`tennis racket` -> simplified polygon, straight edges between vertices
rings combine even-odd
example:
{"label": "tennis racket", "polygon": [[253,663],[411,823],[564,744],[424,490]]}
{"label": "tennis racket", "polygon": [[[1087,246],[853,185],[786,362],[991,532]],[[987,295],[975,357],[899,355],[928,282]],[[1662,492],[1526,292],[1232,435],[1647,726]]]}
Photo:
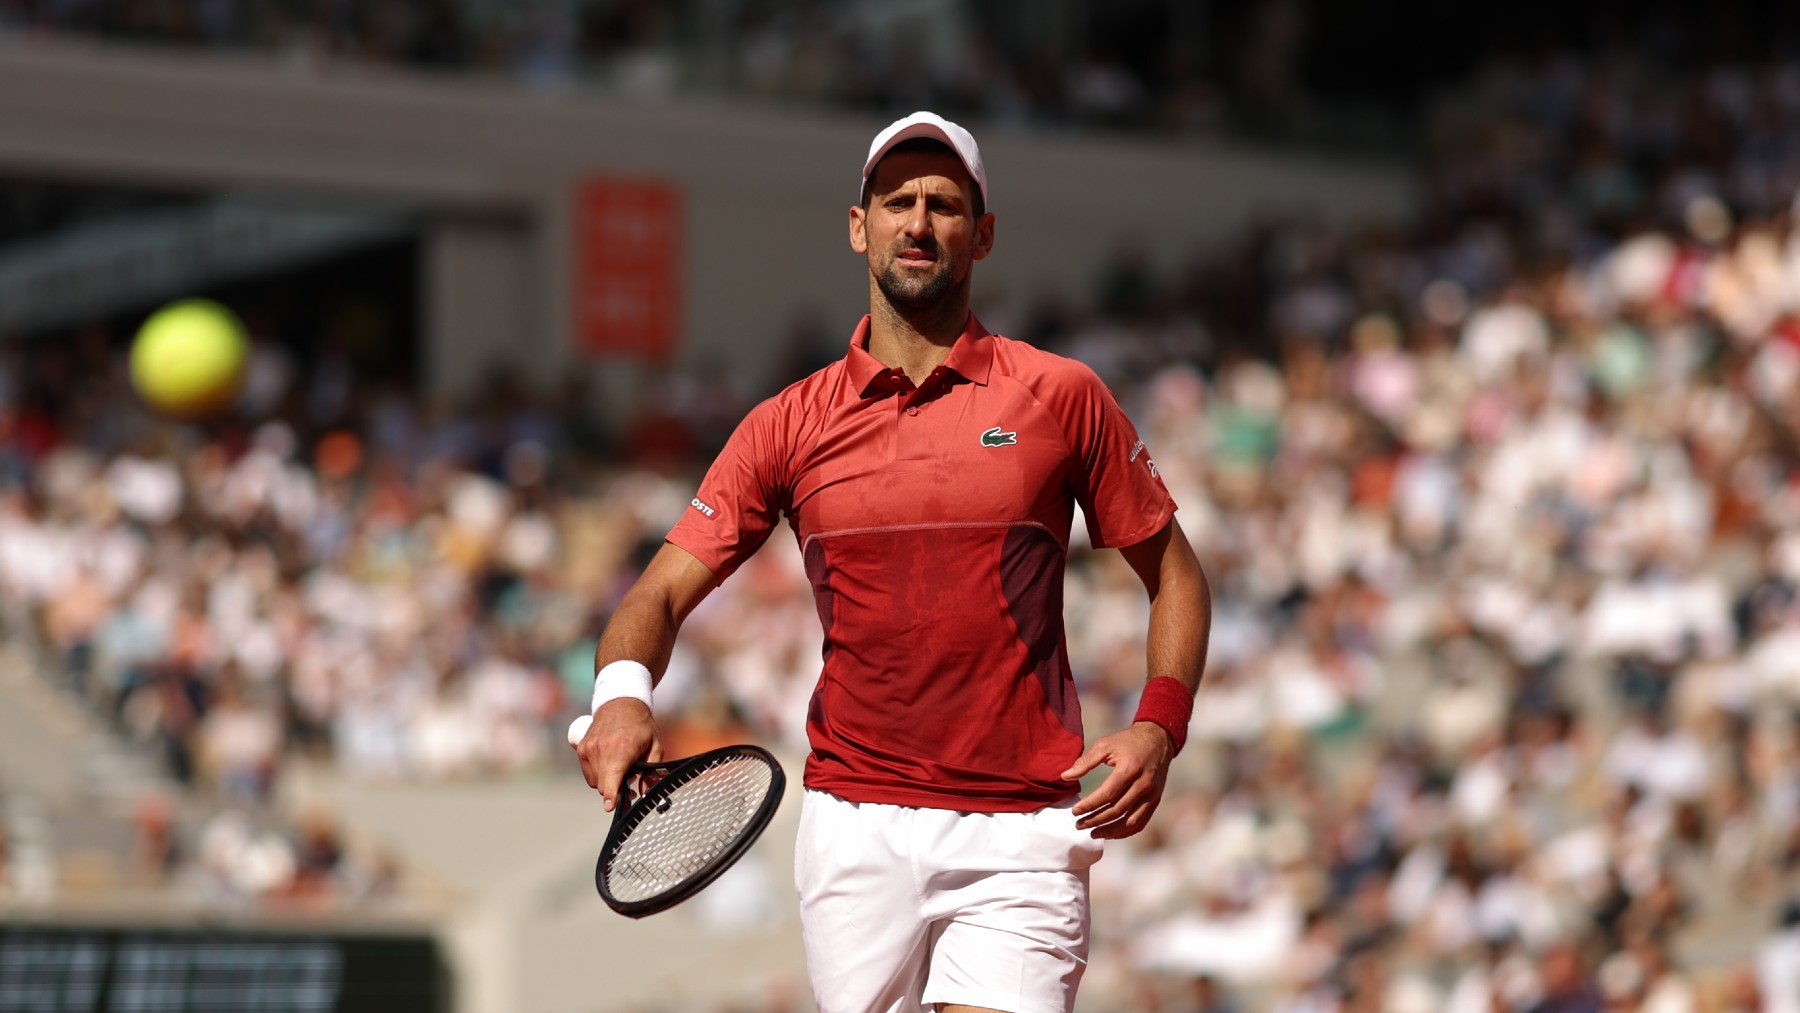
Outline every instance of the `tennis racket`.
{"label": "tennis racket", "polygon": [[[785,774],[771,753],[755,745],[728,746],[674,762],[634,765],[626,775],[614,808],[614,818],[596,864],[596,887],[604,903],[619,913],[636,919],[663,911],[694,896],[741,858],[775,815],[785,787]],[[581,716],[567,729],[570,744],[580,743],[592,720]]]}

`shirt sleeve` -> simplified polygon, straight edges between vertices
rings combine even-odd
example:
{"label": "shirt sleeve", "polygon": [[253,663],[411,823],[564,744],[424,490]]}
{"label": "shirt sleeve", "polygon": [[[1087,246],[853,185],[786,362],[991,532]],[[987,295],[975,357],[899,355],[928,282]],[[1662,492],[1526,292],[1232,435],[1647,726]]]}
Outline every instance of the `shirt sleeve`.
{"label": "shirt sleeve", "polygon": [[686,511],[665,539],[692,554],[711,570],[717,583],[721,583],[763,545],[785,508],[785,484],[780,475],[781,465],[790,459],[782,435],[781,415],[775,398],[760,404],[741,422],[707,472]]}
{"label": "shirt sleeve", "polygon": [[1097,548],[1131,546],[1157,533],[1171,520],[1176,508],[1144,443],[1110,391],[1093,371],[1076,363],[1071,374],[1064,423],[1076,458],[1070,479],[1076,499],[1085,516],[1091,540]]}

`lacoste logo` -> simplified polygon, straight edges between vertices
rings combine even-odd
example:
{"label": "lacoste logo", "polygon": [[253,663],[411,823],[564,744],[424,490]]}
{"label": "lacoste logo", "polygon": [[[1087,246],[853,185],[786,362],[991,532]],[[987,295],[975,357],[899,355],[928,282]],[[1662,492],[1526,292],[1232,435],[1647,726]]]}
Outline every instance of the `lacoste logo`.
{"label": "lacoste logo", "polygon": [[980,437],[981,445],[985,447],[996,447],[1017,444],[1017,432],[1002,432],[1001,427],[997,426],[983,432]]}
{"label": "lacoste logo", "polygon": [[699,511],[709,518],[716,517],[717,510],[696,497],[691,500],[691,506]]}

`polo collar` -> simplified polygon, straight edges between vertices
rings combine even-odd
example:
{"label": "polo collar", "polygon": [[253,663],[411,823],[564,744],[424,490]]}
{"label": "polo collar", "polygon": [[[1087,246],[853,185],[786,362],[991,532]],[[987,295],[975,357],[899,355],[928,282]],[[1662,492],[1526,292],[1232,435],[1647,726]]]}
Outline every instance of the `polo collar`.
{"label": "polo collar", "polygon": [[[952,347],[944,366],[970,382],[985,386],[989,381],[994,353],[994,339],[972,312],[963,330]],[[871,393],[871,386],[891,376],[893,371],[873,356],[867,349],[871,319],[866,313],[857,326],[850,341],[846,362],[853,389],[865,397]]]}

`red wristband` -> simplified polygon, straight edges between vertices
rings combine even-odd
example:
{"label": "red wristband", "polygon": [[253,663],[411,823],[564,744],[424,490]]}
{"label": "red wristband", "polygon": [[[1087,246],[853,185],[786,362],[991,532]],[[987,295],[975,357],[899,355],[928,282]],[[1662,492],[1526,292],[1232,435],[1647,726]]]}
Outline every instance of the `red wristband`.
{"label": "red wristband", "polygon": [[1164,729],[1171,737],[1175,754],[1179,754],[1185,743],[1195,695],[1179,680],[1166,676],[1151,678],[1145,687],[1133,722],[1148,721]]}

